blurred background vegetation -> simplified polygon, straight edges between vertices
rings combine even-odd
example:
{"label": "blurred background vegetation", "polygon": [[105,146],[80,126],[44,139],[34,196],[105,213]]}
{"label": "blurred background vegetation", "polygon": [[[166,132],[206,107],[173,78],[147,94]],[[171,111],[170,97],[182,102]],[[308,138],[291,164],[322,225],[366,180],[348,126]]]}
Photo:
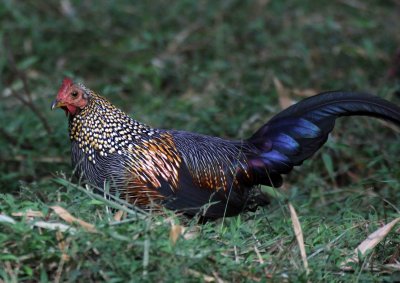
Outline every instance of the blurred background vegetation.
{"label": "blurred background vegetation", "polygon": [[[176,128],[229,138],[246,138],[280,109],[279,96],[282,92],[281,85],[293,101],[327,90],[358,90],[373,93],[399,104],[400,59],[395,56],[400,45],[399,18],[400,6],[398,1],[359,0],[315,1],[234,0],[208,1],[202,0],[158,1],[27,1],[5,0],[0,4],[0,212],[9,214],[30,208],[47,212],[50,204],[63,204],[81,217],[94,223],[107,220],[94,213],[107,214],[84,194],[55,184],[52,180],[56,174],[71,175],[67,121],[62,111],[50,112],[50,105],[64,76],[70,76],[107,97],[136,119],[159,128]],[[400,197],[399,130],[372,119],[342,119],[325,147],[312,159],[289,176],[283,190],[297,205],[309,235],[318,235],[309,240],[308,249],[312,253],[319,244],[326,244],[351,226],[359,227],[336,250],[314,258],[312,278],[318,280],[335,279],[335,265],[343,250],[352,251],[359,241],[391,215],[398,214]],[[206,232],[193,243],[186,243],[180,252],[168,246],[168,238],[156,243],[151,253],[147,280],[169,280],[189,278],[199,280],[255,281],[266,276],[266,269],[271,278],[301,280],[305,275],[297,270],[296,252],[286,257],[287,251],[297,251],[279,202],[269,208],[243,217],[257,220],[253,226],[240,225],[240,217],[226,222],[224,227],[235,230],[232,236],[223,229],[213,232],[221,223],[208,223],[202,229]],[[53,279],[61,256],[53,232],[37,232],[22,220],[19,226],[0,227],[0,269],[5,268],[0,275],[9,280]],[[123,253],[127,247],[113,239],[111,228],[90,244],[85,243],[94,236],[82,232],[72,240],[75,246],[63,271],[83,280],[126,280],[136,273],[142,275],[142,246],[136,247],[137,252],[121,255],[121,261],[110,264],[113,259],[109,249]],[[244,241],[241,245],[247,246],[253,230],[265,239],[261,253],[262,261],[238,259],[235,248],[241,244],[231,242],[236,236]],[[399,259],[398,238],[397,243],[382,247],[375,256],[380,264]],[[120,229],[122,234],[138,235],[139,241],[146,223],[140,222]],[[356,280],[381,278],[382,272],[344,274]],[[159,238],[169,227],[162,224],[150,237]],[[186,252],[195,254],[203,249],[209,251],[203,256],[182,256]],[[321,237],[319,225],[325,225],[327,238]],[[97,258],[90,249],[99,249],[104,258]],[[29,245],[15,240],[25,235]],[[289,244],[278,253],[272,247],[281,247]],[[59,280],[68,280],[68,275],[60,275]],[[110,248],[102,242],[111,239]]]}

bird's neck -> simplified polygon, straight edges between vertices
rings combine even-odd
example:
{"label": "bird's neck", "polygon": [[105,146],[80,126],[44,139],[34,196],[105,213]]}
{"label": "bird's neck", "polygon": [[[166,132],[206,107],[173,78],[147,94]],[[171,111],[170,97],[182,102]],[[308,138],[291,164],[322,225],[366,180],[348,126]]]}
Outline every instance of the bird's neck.
{"label": "bird's neck", "polygon": [[95,95],[90,100],[85,108],[81,112],[70,119],[69,126],[69,133],[72,141],[78,143],[79,148],[85,152],[88,156],[89,160],[95,160],[95,153],[104,156],[110,154],[117,153],[121,154],[125,149],[131,149],[143,140],[147,140],[153,135],[157,133],[157,130],[152,128],[133,119],[117,108],[105,99],[99,96]]}

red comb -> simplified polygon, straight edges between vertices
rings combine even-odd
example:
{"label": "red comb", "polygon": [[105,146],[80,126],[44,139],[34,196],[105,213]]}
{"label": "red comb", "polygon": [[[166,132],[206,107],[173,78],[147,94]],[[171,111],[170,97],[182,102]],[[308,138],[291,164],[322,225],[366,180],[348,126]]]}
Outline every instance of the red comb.
{"label": "red comb", "polygon": [[63,80],[62,84],[59,90],[59,93],[63,93],[64,92],[72,85],[73,85],[73,81],[69,77],[65,77]]}

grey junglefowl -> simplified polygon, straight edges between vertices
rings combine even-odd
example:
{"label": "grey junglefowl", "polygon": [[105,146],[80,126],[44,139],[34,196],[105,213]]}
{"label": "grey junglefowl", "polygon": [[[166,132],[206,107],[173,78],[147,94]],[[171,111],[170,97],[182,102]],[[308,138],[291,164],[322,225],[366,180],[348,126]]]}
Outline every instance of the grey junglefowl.
{"label": "grey junglefowl", "polygon": [[279,113],[264,125],[249,138],[244,140],[230,140],[184,131],[156,129],[135,120],[113,105],[108,100],[81,84],[65,78],[51,108],[62,108],[69,118],[69,133],[71,141],[72,164],[79,176],[96,187],[103,188],[105,184],[109,184],[111,193],[116,195],[134,205],[144,208],[154,204],[185,213],[190,216],[197,214],[207,219],[214,219],[225,216],[232,216],[268,203],[268,199],[259,190],[260,185],[279,187],[282,183],[282,174],[286,174],[314,154],[326,141],[338,117],[345,116],[362,115],[381,118],[400,126],[400,108],[384,99],[364,93],[350,92],[325,92],[303,100]]}

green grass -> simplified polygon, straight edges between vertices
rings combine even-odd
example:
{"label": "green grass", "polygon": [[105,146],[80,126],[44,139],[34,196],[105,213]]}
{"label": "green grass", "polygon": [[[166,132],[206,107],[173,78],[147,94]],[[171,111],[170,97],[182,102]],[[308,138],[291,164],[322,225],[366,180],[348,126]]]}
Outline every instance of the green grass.
{"label": "green grass", "polygon": [[[55,183],[56,176],[69,179],[72,173],[69,160],[69,142],[66,119],[62,111],[51,112],[49,108],[63,77],[70,75],[103,94],[137,119],[156,127],[183,129],[228,138],[246,138],[280,109],[273,79],[278,78],[289,91],[312,89],[316,92],[335,89],[362,90],[377,94],[400,105],[400,100],[394,94],[399,82],[387,79],[387,73],[400,40],[397,26],[399,5],[394,1],[333,1],[321,3],[316,1],[160,1],[153,3],[121,1],[4,1],[0,4],[0,187],[0,213],[14,218],[15,224],[0,223],[0,279],[6,282],[93,281],[125,282],[130,281],[201,282],[284,281],[394,281],[400,278],[399,272],[388,269],[387,264],[400,261],[399,234],[393,231],[350,272],[342,272],[338,267],[370,233],[399,216],[400,180],[399,156],[400,152],[399,133],[372,119],[358,118],[342,119],[324,148],[310,160],[290,174],[280,192],[295,205],[303,230],[310,269],[309,276],[305,272],[286,203],[274,198],[270,206],[251,213],[200,225],[169,212],[164,216],[153,214],[139,220],[131,212],[125,217],[132,220],[115,223],[105,203],[72,185]],[[66,223],[50,209],[54,205],[62,206],[75,216],[95,225],[98,233],[90,233],[76,225],[76,233],[62,233],[32,226],[32,220],[11,215],[29,209],[43,212],[44,217],[36,220]],[[182,237],[173,245],[170,240],[171,221],[184,225],[190,232],[189,240]],[[293,94],[294,100],[303,98]]]}

